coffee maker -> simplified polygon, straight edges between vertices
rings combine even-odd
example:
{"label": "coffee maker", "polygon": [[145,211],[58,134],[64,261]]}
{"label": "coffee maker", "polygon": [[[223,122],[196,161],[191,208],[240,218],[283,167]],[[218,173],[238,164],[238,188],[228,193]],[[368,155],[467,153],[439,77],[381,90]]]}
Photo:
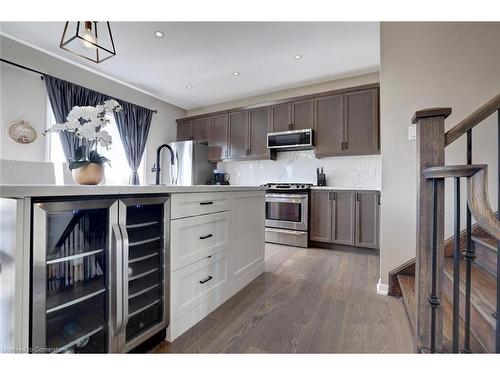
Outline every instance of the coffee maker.
{"label": "coffee maker", "polygon": [[229,179],[230,181],[230,177],[229,174],[225,173],[224,172],[217,169],[216,168],[213,172],[213,180],[209,182],[209,184],[218,185],[228,185],[230,184]]}

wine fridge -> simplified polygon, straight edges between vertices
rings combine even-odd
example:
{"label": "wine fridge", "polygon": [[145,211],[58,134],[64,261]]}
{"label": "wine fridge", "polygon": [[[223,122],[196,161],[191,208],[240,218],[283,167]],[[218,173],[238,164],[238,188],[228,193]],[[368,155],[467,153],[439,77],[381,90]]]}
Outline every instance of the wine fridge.
{"label": "wine fridge", "polygon": [[127,352],[167,327],[169,320],[169,286],[166,282],[169,268],[169,196],[135,196],[115,198],[35,201],[33,205],[32,291],[31,296],[31,346],[33,351],[55,353],[88,353]]}

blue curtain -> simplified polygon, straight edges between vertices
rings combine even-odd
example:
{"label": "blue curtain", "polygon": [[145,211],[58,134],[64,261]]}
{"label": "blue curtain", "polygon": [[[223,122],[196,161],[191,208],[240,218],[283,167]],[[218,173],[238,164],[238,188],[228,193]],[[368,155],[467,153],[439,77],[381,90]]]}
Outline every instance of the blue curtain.
{"label": "blue curtain", "polygon": [[[48,75],[44,75],[45,86],[55,119],[57,123],[64,123],[69,113],[74,106],[95,106],[102,103],[110,98],[106,95],[75,84]],[[60,135],[63,151],[67,160],[75,159],[75,150],[82,144],[82,140],[68,132],[63,132],[58,135]]]}
{"label": "blue curtain", "polygon": [[129,181],[129,185],[139,185],[140,183],[137,171],[140,164],[145,147],[152,118],[153,111],[146,108],[125,102],[121,102],[123,110],[114,114],[120,135],[125,151],[128,163],[131,169],[131,173]]}

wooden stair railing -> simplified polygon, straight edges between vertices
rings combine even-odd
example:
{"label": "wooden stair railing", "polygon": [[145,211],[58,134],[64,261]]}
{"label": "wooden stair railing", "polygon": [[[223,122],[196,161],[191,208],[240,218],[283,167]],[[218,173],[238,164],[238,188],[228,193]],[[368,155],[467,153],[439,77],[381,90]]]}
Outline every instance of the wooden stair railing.
{"label": "wooden stair railing", "polygon": [[[441,352],[443,339],[442,334],[442,309],[438,308],[441,297],[444,267],[444,178],[451,177],[455,179],[455,218],[454,257],[454,265],[460,262],[460,213],[459,180],[462,176],[467,178],[468,195],[467,204],[465,254],[466,266],[465,309],[465,327],[463,351],[470,352],[470,328],[471,268],[475,258],[471,232],[473,215],[479,225],[497,240],[497,295],[496,318],[496,353],[500,352],[500,240],[500,225],[488,202],[487,179],[487,168],[483,165],[472,165],[472,129],[493,113],[498,112],[499,177],[500,181],[500,93],[447,132],[444,131],[444,121],[451,113],[451,108],[434,108],[417,111],[411,121],[417,125],[417,244],[415,264],[416,317],[415,326],[415,346],[418,352]],[[467,134],[467,166],[445,166],[444,153],[446,147],[464,134]],[[458,353],[458,332],[453,344],[453,351]],[[453,324],[457,331],[458,318],[454,310]],[[500,188],[497,199],[500,203]]]}

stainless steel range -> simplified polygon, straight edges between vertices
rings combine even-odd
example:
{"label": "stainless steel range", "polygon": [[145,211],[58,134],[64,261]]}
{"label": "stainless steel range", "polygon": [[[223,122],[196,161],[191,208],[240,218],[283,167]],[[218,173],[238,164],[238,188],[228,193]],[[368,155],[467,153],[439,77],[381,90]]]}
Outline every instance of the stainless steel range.
{"label": "stainless steel range", "polygon": [[267,186],[266,199],[265,241],[269,242],[289,245],[303,247],[308,247],[308,220],[309,190],[312,184],[300,183],[269,183],[262,186]]}

